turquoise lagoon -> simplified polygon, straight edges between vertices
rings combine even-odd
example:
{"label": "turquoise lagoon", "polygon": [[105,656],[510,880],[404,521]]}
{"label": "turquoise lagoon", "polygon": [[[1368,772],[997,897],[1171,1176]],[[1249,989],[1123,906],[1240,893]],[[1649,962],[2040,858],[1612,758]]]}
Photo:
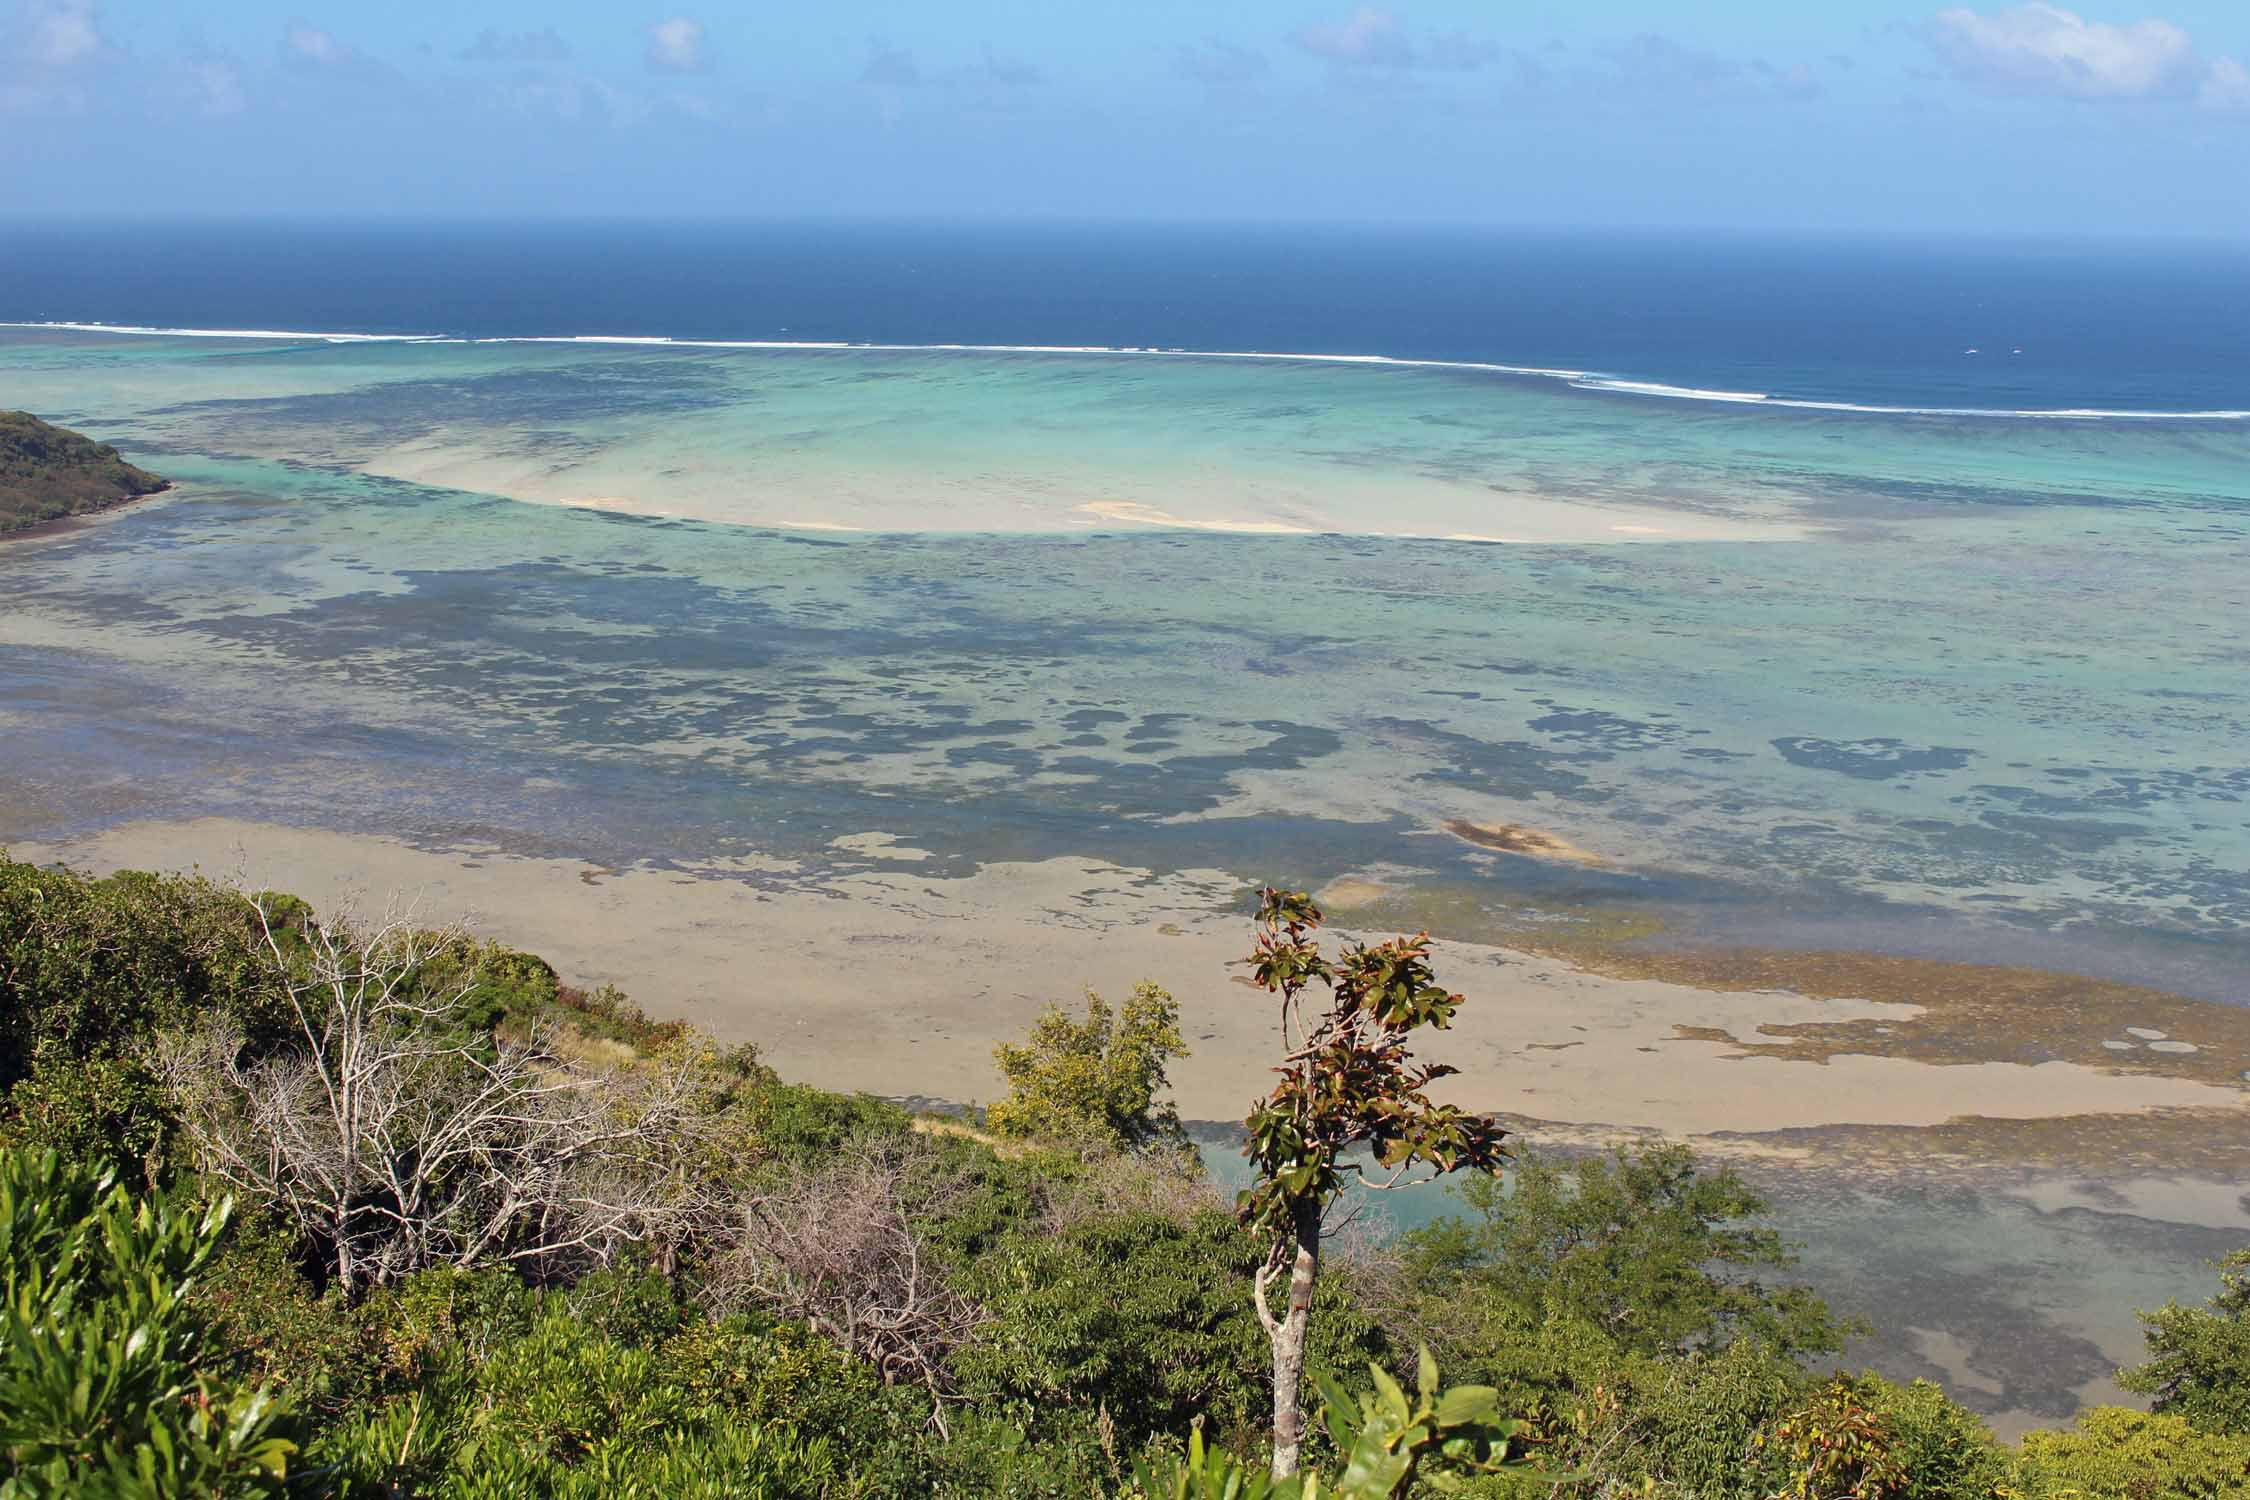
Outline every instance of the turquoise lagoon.
{"label": "turquoise lagoon", "polygon": [[[1994,956],[2137,979],[2237,1002],[2250,889],[2250,422],[1910,415],[1658,398],[1475,369],[1149,356],[467,342],[265,342],[20,331],[0,338],[5,400],[98,432],[182,483],[178,497],[3,554],[6,740],[16,777],[19,834],[205,811],[302,818],[309,790],[343,773],[356,791],[319,815],[403,830],[480,827],[513,843],[693,866],[752,849],[829,867],[883,857],[832,849],[833,837],[878,826],[953,866],[1062,852],[1311,883],[1370,868],[1487,893],[1495,909],[1631,907],[1694,936]],[[1458,817],[1544,828],[1608,860],[1599,872],[1490,855],[1433,832]],[[1511,534],[1535,505],[1554,543],[1500,546],[1377,533]],[[1228,521],[1321,529],[1260,535],[1201,528]]]}
{"label": "turquoise lagoon", "polygon": [[[94,431],[180,483],[177,494],[0,552],[0,838],[59,841],[123,822],[216,814],[789,884],[931,850],[924,874],[1063,854],[1312,885],[1357,872],[1445,892],[1503,926],[1622,914],[1663,924],[1655,941],[1838,947],[2025,962],[2250,1002],[2250,422],[1840,411],[1651,396],[1487,369],[1107,354],[139,337],[24,330],[0,335],[0,401]],[[1771,1183],[1817,1283],[1854,1311],[1916,1306],[1918,1324],[1859,1354],[1898,1374],[1941,1374],[2012,1425],[2066,1416],[2135,1345],[2128,1307],[2204,1292],[2203,1261],[2240,1235],[2070,1193],[2046,1203],[1985,1185],[1849,1184],[1813,1177]],[[1600,868],[1493,855],[1441,831],[1454,818],[1534,826],[1602,856]],[[1519,545],[1441,540],[1540,529],[1557,540]]]}

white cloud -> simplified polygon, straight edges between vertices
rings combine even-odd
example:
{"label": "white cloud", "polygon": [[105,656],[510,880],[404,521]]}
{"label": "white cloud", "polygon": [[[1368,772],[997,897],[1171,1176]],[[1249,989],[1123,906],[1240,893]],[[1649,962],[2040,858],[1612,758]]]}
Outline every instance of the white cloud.
{"label": "white cloud", "polygon": [[86,113],[99,91],[94,87],[96,70],[117,61],[120,55],[104,36],[93,0],[29,0],[12,8],[12,15],[0,16],[0,115],[74,115]]}
{"label": "white cloud", "polygon": [[181,67],[176,81],[178,89],[194,112],[207,118],[228,118],[244,113],[247,107],[247,97],[241,73],[232,60],[222,56],[198,56],[190,59]]}
{"label": "white cloud", "polygon": [[98,59],[108,48],[100,30],[92,0],[57,0],[53,3],[33,6],[29,11],[27,33],[24,42],[24,57],[36,67],[65,68]]}
{"label": "white cloud", "polygon": [[2206,107],[2226,111],[2250,111],[2250,69],[2232,57],[2223,57],[2212,63],[2203,81],[2197,100]]}
{"label": "white cloud", "polygon": [[1031,88],[1044,82],[1045,74],[1036,64],[998,54],[987,47],[978,62],[926,69],[911,51],[870,38],[867,57],[859,76],[859,82],[884,92],[933,87],[990,92]]}
{"label": "white cloud", "polygon": [[2094,21],[2040,0],[1987,14],[1959,7],[1938,14],[1932,38],[1942,58],[1961,78],[2003,90],[2095,100],[2193,97],[2224,70],[2241,71],[2229,58],[2208,64],[2198,55],[2187,32],[2173,22],[2151,18],[2124,25]]}
{"label": "white cloud", "polygon": [[1393,12],[1363,5],[1340,22],[1312,22],[1299,29],[1294,39],[1301,49],[1333,61],[1396,66],[1411,62],[1412,50],[1400,20]]}
{"label": "white cloud", "polygon": [[662,71],[679,72],[701,71],[706,65],[705,50],[706,29],[700,21],[686,16],[675,16],[652,24],[648,29],[649,42],[646,57],[649,65]]}
{"label": "white cloud", "polygon": [[295,18],[285,26],[282,46],[284,54],[293,60],[319,65],[333,65],[349,60],[352,51],[327,31]]}
{"label": "white cloud", "polygon": [[1297,30],[1292,39],[1301,50],[1337,64],[1375,68],[1400,69],[1467,70],[1480,67],[1498,55],[1499,48],[1458,33],[1441,34],[1417,43],[1395,11],[1364,4],[1339,21],[1310,22]]}
{"label": "white cloud", "polygon": [[1020,59],[997,55],[988,47],[979,63],[967,65],[958,71],[964,81],[1013,88],[1036,86],[1044,81],[1044,73],[1036,64]]}

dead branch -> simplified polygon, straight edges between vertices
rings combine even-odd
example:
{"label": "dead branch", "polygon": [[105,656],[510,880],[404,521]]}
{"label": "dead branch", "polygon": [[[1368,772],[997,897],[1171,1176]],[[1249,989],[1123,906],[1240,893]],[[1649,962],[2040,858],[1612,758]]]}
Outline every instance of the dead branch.
{"label": "dead branch", "polygon": [[468,980],[432,987],[432,966],[467,941],[458,930],[428,931],[393,913],[364,933],[346,920],[285,929],[264,901],[254,900],[268,958],[297,1024],[294,1042],[264,1055],[249,1055],[239,1033],[211,1029],[159,1038],[152,1057],[206,1170],[282,1213],[329,1256],[337,1280],[347,1288],[386,1283],[426,1265],[608,1261],[625,1245],[665,1231],[694,1206],[683,1164],[696,1136],[698,1094],[691,1068],[658,1060],[592,1071],[556,1056],[546,1027],[495,1040],[468,1024]]}
{"label": "dead branch", "polygon": [[983,1308],[953,1287],[912,1222],[912,1212],[936,1212],[955,1188],[943,1181],[928,1153],[893,1148],[868,1150],[822,1167],[793,1170],[775,1187],[747,1196],[739,1205],[738,1238],[713,1266],[704,1294],[718,1312],[754,1305],[805,1323],[873,1364],[886,1383],[922,1386],[932,1395],[938,1414],[952,1394],[946,1375],[947,1357],[989,1319]]}

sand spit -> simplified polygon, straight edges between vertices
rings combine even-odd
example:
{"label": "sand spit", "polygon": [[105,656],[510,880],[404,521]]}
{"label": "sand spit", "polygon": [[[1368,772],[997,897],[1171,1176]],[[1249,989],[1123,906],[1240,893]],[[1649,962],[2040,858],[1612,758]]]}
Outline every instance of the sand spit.
{"label": "sand spit", "polygon": [[[1087,984],[1114,995],[1149,977],[1177,994],[1193,1055],[1175,1069],[1179,1105],[1189,1118],[1235,1119],[1265,1086],[1276,1039],[1270,1002],[1235,981],[1248,936],[1235,876],[1219,870],[1161,876],[1083,858],[989,865],[972,877],[945,880],[894,871],[795,877],[764,867],[598,870],[576,861],[516,857],[485,847],[420,848],[398,840],[218,819],[127,824],[76,843],[14,846],[13,855],[85,869],[176,868],[295,891],[325,907],[405,893],[433,920],[468,913],[481,933],[545,955],[574,981],[620,983],[655,1015],[684,1017],[729,1038],[755,1040],[783,1074],[823,1086],[974,1102],[994,1095],[993,1045],[1017,1035],[1049,1001],[1072,1001]],[[1968,1116],[2022,1121],[2187,1111],[2250,1123],[2242,1087],[2077,1063],[1755,1051],[1734,1040],[1773,1027],[1862,1022],[1894,1026],[1919,1014],[1909,1005],[1601,975],[1561,960],[1471,944],[1439,943],[1439,972],[1473,999],[1434,1053],[1464,1070],[1446,1090],[1467,1107],[1669,1135],[1934,1127]]]}
{"label": "sand spit", "polygon": [[1805,540],[1817,527],[1785,515],[1727,515],[1635,502],[1592,502],[1435,479],[1409,472],[1388,473],[1373,483],[1347,483],[1325,472],[1181,472],[1160,468],[1137,474],[1054,461],[1012,467],[927,454],[886,455],[872,450],[759,453],[757,460],[720,450],[658,456],[621,443],[579,456],[543,450],[530,432],[483,427],[446,430],[366,453],[315,453],[274,446],[262,456],[352,467],[363,474],[541,504],[749,527],[844,533],[1081,533],[1091,530],[1169,530],[1279,536],[1325,534],[1512,544],[1623,545],[1676,542]]}

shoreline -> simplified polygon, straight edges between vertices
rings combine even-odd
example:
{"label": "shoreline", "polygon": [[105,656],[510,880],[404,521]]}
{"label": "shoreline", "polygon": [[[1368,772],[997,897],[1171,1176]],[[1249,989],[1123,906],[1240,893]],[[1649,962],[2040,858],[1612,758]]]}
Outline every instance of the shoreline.
{"label": "shoreline", "polygon": [[[121,825],[83,840],[12,839],[10,856],[102,875],[120,868],[193,869],[219,880],[293,891],[324,910],[377,908],[401,893],[433,924],[464,919],[478,936],[543,956],[574,984],[616,983],[658,1019],[683,1018],[729,1040],[750,1040],[787,1077],[818,1086],[975,1106],[1000,1092],[991,1048],[1018,1037],[1049,1001],[1072,1007],[1087,984],[1114,997],[1148,977],[1177,995],[1191,1054],[1173,1068],[1176,1102],[1189,1119],[1227,1121],[1263,1091],[1274,1038],[1268,1004],[1229,967],[1250,942],[1236,875],[1214,869],[1161,878],[1087,857],[988,865],[969,877],[935,878],[894,870],[827,876],[755,859],[693,873],[508,854],[487,844],[424,850],[392,838],[205,818]],[[1768,973],[1730,988],[1708,971],[1683,982],[1592,958],[1439,940],[1439,978],[1470,997],[1456,1026],[1430,1054],[1463,1068],[1440,1092],[1464,1107],[1513,1114],[1563,1134],[1653,1135],[1797,1160],[1919,1161],[1925,1169],[2094,1167],[2112,1157],[2144,1176],[2152,1164],[2250,1166],[2242,1131],[2210,1128],[2250,1117],[2233,1031],[2250,1018],[2222,1004],[2174,998],[2166,1032],[2200,1038],[2184,1053],[2071,1052],[2027,1063],[2019,1039],[1870,988],[1858,994],[1807,954],[1808,995]],[[1338,931],[1389,932],[1382,921],[1358,929],[1339,911]],[[777,988],[741,976],[790,974]]]}
{"label": "shoreline", "polygon": [[[1786,1043],[1744,1045],[1735,1037],[1798,1037],[1823,1024],[1857,1025],[1854,1047],[1915,1023],[1924,1006],[1606,975],[1558,957],[1442,940],[1433,946],[1440,981],[1468,995],[1455,1027],[1418,1052],[1465,1069],[1434,1092],[1502,1118],[1515,1149],[1567,1158],[1627,1143],[1681,1142],[1710,1167],[1732,1167],[1769,1203],[1767,1221],[1806,1254],[1792,1275],[1848,1313],[1874,1314],[1911,1295],[1915,1316],[1843,1355],[1897,1378],[1948,1378],[1998,1430],[2016,1434],[2120,1397],[2110,1373],[2141,1352],[2133,1308],[2199,1293],[2212,1240],[2250,1233],[2250,1089],[2064,1062],[1926,1061]],[[1143,976],[1172,990],[1191,1053],[1172,1067],[1173,1096],[1205,1145],[1224,1138],[1267,1084],[1277,1043],[1268,998],[1228,966],[1250,942],[1238,878],[1218,869],[1162,877],[1083,857],[984,866],[974,876],[933,879],[912,873],[924,852],[872,828],[836,842],[893,856],[908,869],[823,876],[786,861],[749,859],[695,872],[508,854],[485,842],[422,849],[393,838],[209,818],[121,825],[88,838],[0,843],[11,856],[103,874],[119,868],[182,870],[376,912],[395,893],[433,924],[470,917],[473,934],[543,956],[575,984],[619,983],[646,1011],[757,1044],[762,1060],[791,1082],[887,1097],[918,1110],[989,1102],[1001,1092],[991,1048],[1019,1036],[1049,1001],[1073,1008],[1086,984],[1116,999]],[[2024,1289],[2026,1261],[2052,1267],[2072,1288],[2062,1303]],[[2180,1001],[2198,1015],[2240,1014],[2216,1002]],[[1424,1193],[1409,1222],[1449,1209]]]}
{"label": "shoreline", "polygon": [[158,497],[175,494],[179,487],[177,482],[167,478],[158,488],[136,494],[122,496],[85,510],[10,529],[0,530],[0,547],[13,542],[67,534],[90,527],[110,516]]}

